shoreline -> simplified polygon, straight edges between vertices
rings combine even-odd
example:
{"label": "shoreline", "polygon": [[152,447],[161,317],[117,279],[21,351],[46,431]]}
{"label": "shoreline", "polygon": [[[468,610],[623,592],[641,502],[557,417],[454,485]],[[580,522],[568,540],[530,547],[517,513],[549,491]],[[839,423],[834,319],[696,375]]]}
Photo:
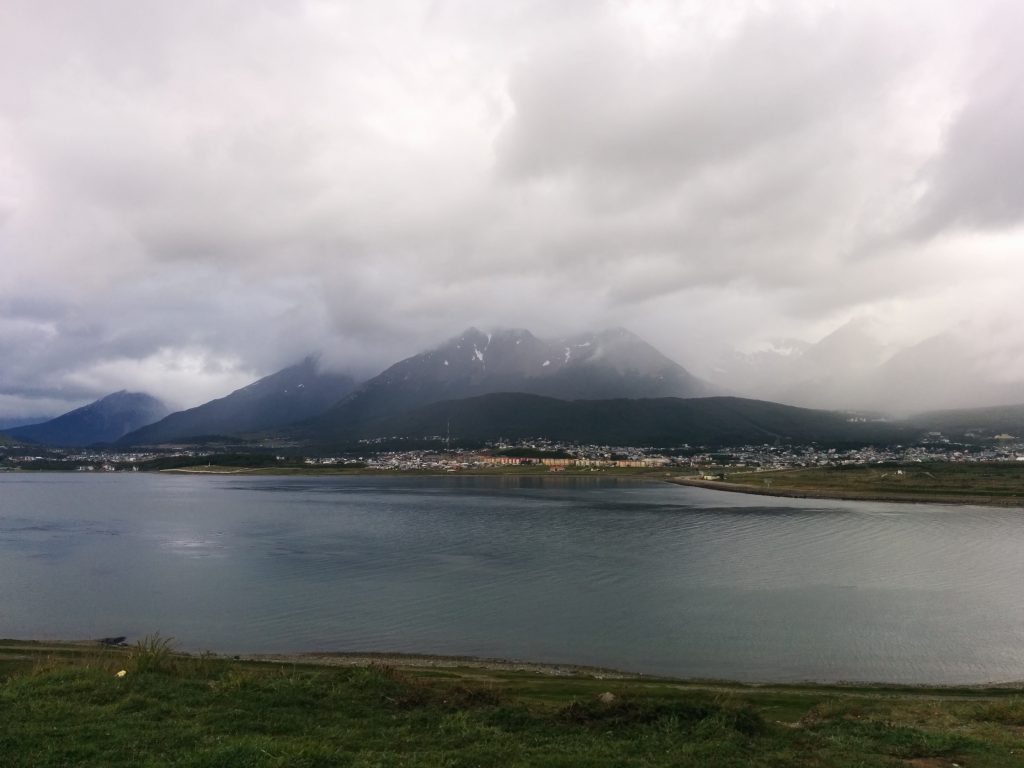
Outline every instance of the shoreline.
{"label": "shoreline", "polygon": [[[487,673],[508,674],[523,674],[536,677],[631,682],[708,690],[797,691],[835,692],[840,695],[897,695],[981,698],[988,692],[1001,696],[1013,692],[1024,692],[1024,680],[959,683],[926,682],[916,683],[857,680],[820,681],[811,679],[751,681],[724,678],[678,677],[627,671],[582,664],[541,662],[476,656],[390,652],[346,651],[321,651],[278,653],[203,653],[172,649],[173,655],[184,659],[210,658],[247,664],[296,665],[312,667],[371,667],[378,666],[443,674],[447,672],[473,677]],[[26,660],[43,655],[131,654],[136,647],[135,642],[109,646],[97,640],[35,640],[0,638],[0,661]]]}
{"label": "shoreline", "polygon": [[235,474],[262,474],[276,476],[365,476],[382,477],[395,476],[418,477],[606,477],[638,479],[666,480],[673,474],[662,469],[626,470],[611,468],[592,470],[581,469],[552,472],[546,468],[505,470],[494,468],[451,471],[425,470],[401,470],[366,468],[351,469],[315,468],[291,468],[257,467],[245,468],[193,466],[141,471],[148,474],[164,473],[226,475]]}
{"label": "shoreline", "polygon": [[509,477],[574,478],[610,478],[663,483],[759,496],[783,498],[858,501],[909,504],[938,504],[952,506],[984,506],[1008,508],[1024,508],[1024,499],[967,494],[936,494],[920,493],[892,494],[854,491],[838,491],[826,489],[776,488],[760,488],[746,484],[712,480],[667,473],[662,470],[643,472],[564,472],[552,473],[546,470],[506,472],[480,471],[445,472],[380,470],[306,471],[285,471],[259,468],[237,469],[176,468],[157,471],[166,473],[209,475],[327,476],[414,477],[480,477],[503,478]]}
{"label": "shoreline", "polygon": [[988,681],[973,683],[908,683],[862,680],[819,681],[810,679],[786,681],[750,681],[722,678],[676,677],[570,663],[553,663],[470,656],[387,652],[302,652],[298,653],[243,654],[237,657],[241,661],[282,664],[305,664],[316,667],[342,666],[355,667],[382,665],[405,669],[428,670],[477,670],[481,672],[522,673],[539,676],[638,682],[705,689],[802,690],[825,690],[850,693],[861,691],[882,693],[886,692],[926,696],[932,694],[955,696],[959,693],[967,697],[987,691],[1024,691],[1024,680]]}
{"label": "shoreline", "polygon": [[678,485],[767,497],[832,500],[861,501],[912,504],[939,504],[953,506],[989,506],[1009,508],[1024,508],[1024,498],[1013,498],[966,494],[960,495],[947,495],[920,493],[892,494],[852,491],[837,491],[825,489],[777,488],[760,488],[745,484],[680,476],[664,480],[666,482]]}
{"label": "shoreline", "polygon": [[348,666],[352,667],[380,665],[420,669],[473,669],[485,671],[519,672],[552,677],[580,677],[615,680],[675,680],[669,678],[588,665],[568,663],[552,663],[476,656],[388,652],[311,651],[292,653],[264,653],[242,654],[237,658],[243,661],[286,664],[307,664],[313,666]]}
{"label": "shoreline", "polygon": [[[640,482],[658,482],[722,492],[731,492],[764,497],[848,501],[859,501],[904,504],[935,504],[949,506],[976,506],[1006,508],[1024,508],[1024,497],[1013,497],[969,494],[935,494],[916,492],[898,494],[877,492],[798,488],[784,486],[768,488],[716,480],[705,480],[696,476],[674,475],[663,470],[635,471],[565,471],[553,473],[545,469],[508,471],[462,471],[444,472],[425,470],[332,469],[328,468],[303,469],[212,467],[193,466],[142,471],[146,474],[204,475],[213,476],[322,477],[372,477],[467,478],[471,477],[492,478],[537,478],[610,479]],[[49,473],[66,474],[74,470],[29,470],[33,473]]]}

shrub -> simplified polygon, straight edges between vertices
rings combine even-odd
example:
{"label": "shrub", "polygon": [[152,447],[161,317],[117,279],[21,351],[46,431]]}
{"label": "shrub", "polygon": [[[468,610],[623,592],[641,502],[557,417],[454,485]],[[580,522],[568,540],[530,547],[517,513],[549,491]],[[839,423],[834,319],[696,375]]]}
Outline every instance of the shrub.
{"label": "shrub", "polygon": [[162,638],[158,632],[147,636],[138,641],[130,653],[128,667],[130,672],[135,674],[156,673],[165,673],[173,671],[175,667],[175,656],[173,646],[173,638]]}

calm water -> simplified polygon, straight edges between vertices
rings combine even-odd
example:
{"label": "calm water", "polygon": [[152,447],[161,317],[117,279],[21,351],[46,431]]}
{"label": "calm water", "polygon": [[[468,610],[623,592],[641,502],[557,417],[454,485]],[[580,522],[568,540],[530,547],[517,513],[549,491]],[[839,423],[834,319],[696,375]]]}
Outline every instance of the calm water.
{"label": "calm water", "polygon": [[157,631],[187,649],[226,652],[338,650],[374,650],[476,655],[599,665],[664,675],[752,680],[858,680],[959,683],[1024,679],[1024,510],[758,498],[662,484],[546,478],[258,478],[141,475],[0,474],[0,636],[30,638],[138,637]]}

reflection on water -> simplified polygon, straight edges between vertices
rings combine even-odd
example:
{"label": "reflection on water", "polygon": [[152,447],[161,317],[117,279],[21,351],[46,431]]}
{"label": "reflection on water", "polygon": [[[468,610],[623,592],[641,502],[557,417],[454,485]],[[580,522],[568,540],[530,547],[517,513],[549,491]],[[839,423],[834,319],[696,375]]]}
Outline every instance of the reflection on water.
{"label": "reflection on water", "polygon": [[225,651],[382,650],[510,657],[617,667],[658,674],[755,680],[872,680],[948,683],[1024,679],[1023,511],[761,498],[659,484],[571,477],[277,478],[138,475],[104,476],[0,475],[0,636],[73,638],[162,632],[189,649]]}

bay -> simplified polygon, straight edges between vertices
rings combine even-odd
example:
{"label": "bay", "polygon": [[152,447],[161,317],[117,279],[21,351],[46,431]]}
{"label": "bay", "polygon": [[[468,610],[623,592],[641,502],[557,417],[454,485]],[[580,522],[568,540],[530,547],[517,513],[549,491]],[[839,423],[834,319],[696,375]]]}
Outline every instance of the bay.
{"label": "bay", "polygon": [[957,684],[1024,680],[1024,510],[765,498],[650,482],[564,477],[268,477],[141,474],[10,474],[0,475],[0,636],[23,638],[68,639],[160,633],[187,650],[223,652],[381,651],[465,655],[593,665],[675,677],[765,681],[862,681]]}

